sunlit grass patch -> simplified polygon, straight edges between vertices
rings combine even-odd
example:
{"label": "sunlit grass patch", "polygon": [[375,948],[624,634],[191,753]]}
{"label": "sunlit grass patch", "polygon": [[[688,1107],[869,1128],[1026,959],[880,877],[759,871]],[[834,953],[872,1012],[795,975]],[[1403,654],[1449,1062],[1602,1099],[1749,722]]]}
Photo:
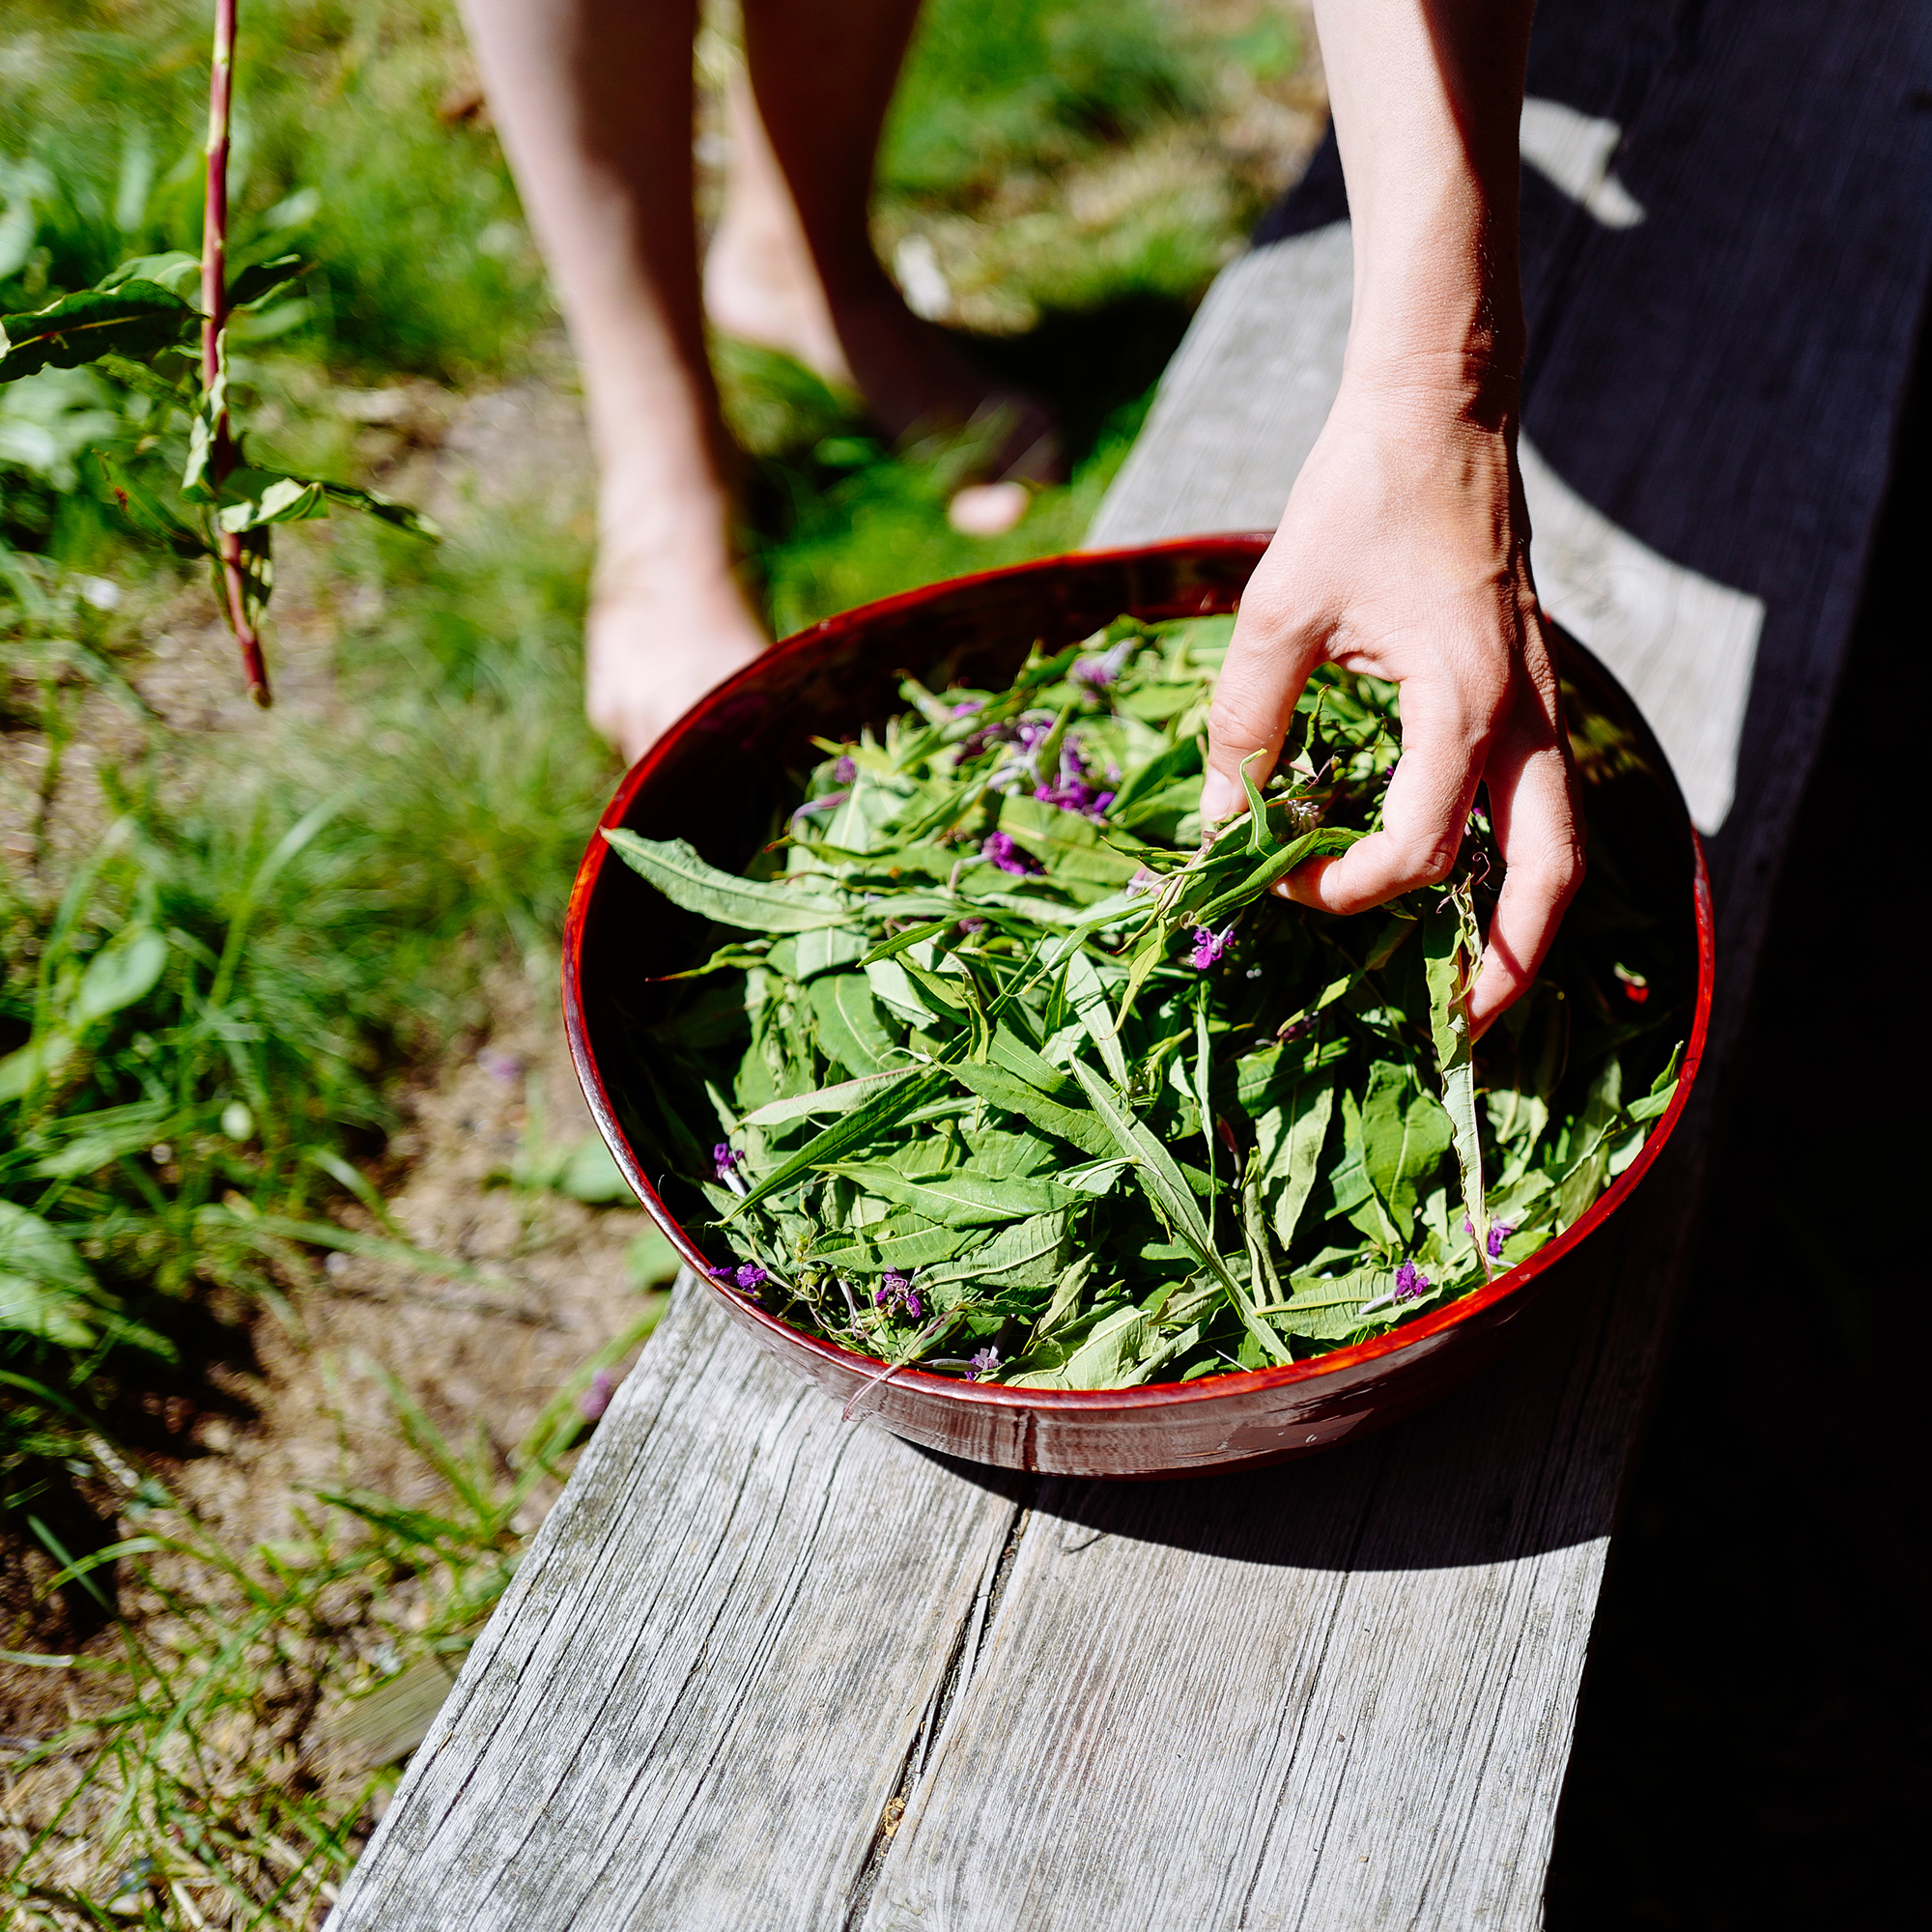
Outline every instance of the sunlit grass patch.
{"label": "sunlit grass patch", "polygon": [[41,1518],[30,1516],[36,1590],[90,1593],[102,1634],[76,1657],[0,1653],[13,1669],[71,1674],[66,1718],[39,1738],[8,1740],[4,1810],[12,1844],[0,1866],[0,1909],[9,1924],[58,1932],[101,1922],[308,1928],[320,1923],[404,1760],[426,1732],[464,1655],[515,1571],[528,1503],[560,1483],[586,1430],[585,1393],[645,1338],[663,1309],[660,1294],[559,1389],[502,1468],[487,1443],[452,1444],[394,1378],[382,1376],[396,1422],[428,1480],[423,1498],[407,1502],[355,1486],[353,1470],[295,1507],[293,1534],[234,1552],[153,1478],[143,1478],[103,1444],[98,1453],[100,1479],[117,1488],[127,1537],[78,1554]]}

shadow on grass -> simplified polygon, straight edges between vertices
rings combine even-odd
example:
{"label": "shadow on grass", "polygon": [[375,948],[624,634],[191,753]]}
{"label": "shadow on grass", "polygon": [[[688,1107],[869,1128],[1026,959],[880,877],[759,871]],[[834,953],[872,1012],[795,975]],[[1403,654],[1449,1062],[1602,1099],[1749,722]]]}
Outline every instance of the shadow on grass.
{"label": "shadow on grass", "polygon": [[1024,337],[954,337],[981,368],[1047,396],[1060,410],[1070,474],[1066,483],[1037,491],[1019,526],[991,537],[969,535],[950,526],[946,508],[954,490],[972,474],[973,447],[959,439],[935,438],[895,452],[868,433],[852,398],[839,396],[786,358],[733,343],[717,344],[727,419],[752,459],[740,505],[749,568],[759,584],[775,635],[782,636],[838,611],[920,584],[1077,548],[1105,488],[1137,433],[1157,379],[1189,323],[1189,304],[1156,293],[1133,292],[1088,310],[1048,312]]}

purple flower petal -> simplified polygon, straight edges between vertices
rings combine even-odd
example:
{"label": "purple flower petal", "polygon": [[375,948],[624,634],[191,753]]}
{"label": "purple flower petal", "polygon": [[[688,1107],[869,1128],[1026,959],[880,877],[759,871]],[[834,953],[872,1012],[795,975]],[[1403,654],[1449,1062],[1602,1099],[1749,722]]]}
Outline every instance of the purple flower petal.
{"label": "purple flower petal", "polygon": [[1394,1299],[1404,1301],[1418,1297],[1432,1286],[1430,1280],[1412,1262],[1405,1261],[1397,1270]]}
{"label": "purple flower petal", "polygon": [[1492,1225],[1488,1237],[1488,1254],[1492,1260],[1500,1259],[1504,1245],[1516,1231],[1512,1225],[1500,1222]]}
{"label": "purple flower petal", "polygon": [[805,802],[790,814],[790,822],[794,824],[803,817],[842,805],[849,796],[849,791],[842,790]]}
{"label": "purple flower petal", "polygon": [[580,1412],[586,1420],[595,1421],[601,1418],[608,1409],[614,1387],[614,1375],[609,1368],[599,1368],[593,1374],[590,1383],[580,1396],[578,1406]]}
{"label": "purple flower petal", "polygon": [[762,1287],[769,1279],[769,1271],[757,1264],[748,1263],[738,1268],[734,1277],[736,1285],[741,1291],[753,1292]]}
{"label": "purple flower petal", "polygon": [[1039,872],[1043,869],[1038,861],[1017,845],[1010,835],[1001,830],[988,835],[981,846],[980,854],[1002,871],[1016,876],[1023,876]]}
{"label": "purple flower petal", "polygon": [[965,1379],[976,1380],[997,1373],[1001,1365],[1001,1359],[998,1349],[989,1345],[976,1353],[972,1358]]}
{"label": "purple flower petal", "polygon": [[1207,971],[1220,961],[1230,945],[1235,927],[1233,922],[1218,934],[1204,926],[1196,926],[1192,931],[1193,951],[1190,955],[1190,961],[1197,971]]}
{"label": "purple flower petal", "polygon": [[840,756],[835,765],[833,775],[836,782],[842,786],[850,786],[856,780],[858,768],[853,758],[848,754]]}

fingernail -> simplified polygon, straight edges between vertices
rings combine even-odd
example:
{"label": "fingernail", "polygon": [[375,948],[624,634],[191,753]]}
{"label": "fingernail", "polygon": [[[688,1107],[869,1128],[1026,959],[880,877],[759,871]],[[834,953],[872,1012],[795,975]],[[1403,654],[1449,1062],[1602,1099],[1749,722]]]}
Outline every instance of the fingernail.
{"label": "fingernail", "polygon": [[1204,780],[1200,809],[1204,824],[1212,825],[1231,815],[1235,803],[1235,785],[1219,769],[1210,769]]}

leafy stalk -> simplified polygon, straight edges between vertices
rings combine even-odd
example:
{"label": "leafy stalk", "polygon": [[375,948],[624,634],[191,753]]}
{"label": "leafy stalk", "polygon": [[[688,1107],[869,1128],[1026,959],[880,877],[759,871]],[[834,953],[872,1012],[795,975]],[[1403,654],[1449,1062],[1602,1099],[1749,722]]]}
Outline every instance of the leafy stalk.
{"label": "leafy stalk", "polygon": [[[202,260],[202,380],[209,420],[208,477],[217,496],[237,466],[238,456],[231,433],[225,395],[225,332],[229,314],[226,270],[228,216],[227,182],[238,0],[215,0]],[[272,700],[259,634],[252,617],[244,559],[244,535],[216,522],[215,544],[227,616],[239,643],[249,694],[259,707],[268,708]]]}

